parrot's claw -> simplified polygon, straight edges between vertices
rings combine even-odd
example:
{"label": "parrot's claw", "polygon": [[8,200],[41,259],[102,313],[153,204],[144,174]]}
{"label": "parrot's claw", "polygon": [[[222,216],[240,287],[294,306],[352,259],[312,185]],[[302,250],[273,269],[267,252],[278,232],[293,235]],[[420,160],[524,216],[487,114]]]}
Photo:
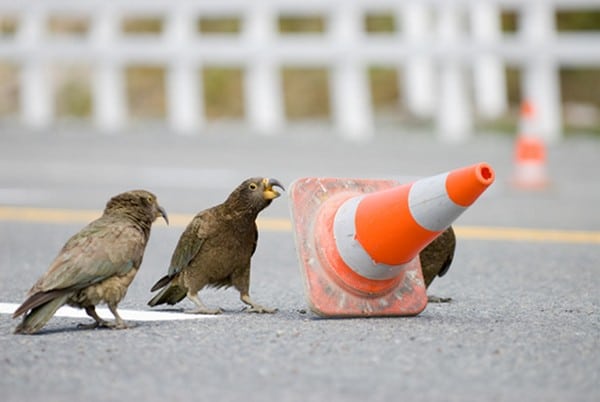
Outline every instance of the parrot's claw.
{"label": "parrot's claw", "polygon": [[119,329],[126,329],[131,328],[129,325],[122,321],[120,322],[113,322],[102,320],[102,321],[89,324],[78,324],[77,328],[82,329],[94,329],[98,328]]}
{"label": "parrot's claw", "polygon": [[218,308],[213,309],[204,307],[205,308],[197,308],[193,310],[188,310],[184,311],[184,313],[189,314],[198,314],[213,315],[217,315],[222,313],[222,309]]}
{"label": "parrot's claw", "polygon": [[243,302],[249,306],[246,311],[252,313],[257,313],[261,314],[263,313],[267,313],[271,314],[276,312],[277,310],[278,309],[273,309],[267,308],[258,304],[251,300],[250,296],[247,294],[242,294],[240,298],[242,302]]}
{"label": "parrot's claw", "polygon": [[[107,326],[103,324],[99,324],[98,322],[93,322],[95,323],[87,324],[83,324],[81,323],[77,325],[77,328],[80,329],[95,329],[102,326]],[[104,323],[106,323],[105,321]]]}
{"label": "parrot's claw", "polygon": [[97,321],[93,323],[89,324],[78,324],[78,328],[82,329],[86,329],[107,328],[112,328],[116,325],[114,323],[102,320],[103,321]]}
{"label": "parrot's claw", "polygon": [[108,328],[112,329],[116,329],[118,330],[123,329],[127,329],[132,328],[132,326],[123,322],[116,322],[112,323],[109,323],[109,324]]}
{"label": "parrot's claw", "polygon": [[195,304],[196,308],[192,310],[183,311],[188,314],[199,314],[214,315],[221,314],[222,310],[219,307],[212,309],[204,305],[196,293],[188,293],[187,297]]}

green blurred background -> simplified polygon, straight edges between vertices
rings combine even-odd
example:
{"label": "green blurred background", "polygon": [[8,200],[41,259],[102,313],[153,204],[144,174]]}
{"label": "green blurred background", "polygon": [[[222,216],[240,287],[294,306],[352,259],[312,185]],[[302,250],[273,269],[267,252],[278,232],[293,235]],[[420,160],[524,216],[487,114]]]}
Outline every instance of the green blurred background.
{"label": "green blurred background", "polygon": [[[283,66],[281,72],[286,118],[292,121],[305,119],[323,121],[330,120],[329,75],[326,68],[296,68]],[[561,69],[560,80],[563,103],[563,116],[566,133],[584,131],[600,134],[600,68],[588,69]],[[203,87],[206,118],[210,121],[237,121],[244,117],[243,86],[243,69],[210,65],[198,70],[198,75]],[[126,67],[125,74],[129,118],[134,121],[162,121],[166,114],[165,68],[136,65]],[[50,65],[48,73],[54,84],[56,113],[58,121],[77,121],[90,119],[93,106],[91,94],[91,68],[85,65]],[[368,71],[374,109],[377,121],[386,124],[426,126],[432,122],[420,121],[408,113],[402,102],[402,68],[373,65]],[[508,96],[510,107],[506,115],[492,121],[479,119],[476,123],[478,129],[514,133],[518,119],[518,105],[520,101],[520,70],[508,67],[506,71]],[[0,60],[0,119],[16,119],[18,114],[19,91],[17,66]],[[555,17],[558,31],[600,31],[600,12],[558,12]],[[318,15],[301,17],[280,17],[278,22],[280,34],[321,33],[326,32],[326,20]],[[197,30],[201,35],[222,34],[237,35],[240,31],[242,22],[238,17],[214,19],[200,18],[197,22]],[[88,19],[50,18],[47,28],[50,34],[60,36],[87,35],[90,25]],[[365,31],[374,35],[385,35],[403,29],[391,14],[373,14],[364,16]],[[120,28],[125,35],[159,35],[163,29],[163,21],[159,19],[124,19]],[[19,23],[13,18],[0,16],[0,38],[14,36]],[[502,16],[502,27],[505,32],[518,31],[518,15],[506,11]]]}

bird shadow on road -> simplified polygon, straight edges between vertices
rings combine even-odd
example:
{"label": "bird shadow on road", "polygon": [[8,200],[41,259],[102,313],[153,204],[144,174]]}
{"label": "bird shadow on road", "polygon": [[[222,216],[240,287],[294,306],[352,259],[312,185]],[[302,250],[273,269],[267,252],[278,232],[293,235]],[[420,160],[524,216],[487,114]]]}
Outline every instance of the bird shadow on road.
{"label": "bird shadow on road", "polygon": [[145,311],[159,312],[172,313],[188,314],[191,316],[196,315],[212,317],[213,316],[219,316],[240,313],[244,312],[248,307],[233,308],[235,309],[219,307],[222,313],[216,314],[205,314],[189,313],[187,312],[193,309],[190,307],[186,308],[182,307],[183,308],[154,308]]}
{"label": "bird shadow on road", "polygon": [[[73,325],[69,325],[57,327],[52,327],[44,328],[36,333],[30,334],[21,334],[23,335],[32,336],[36,336],[57,334],[76,333],[81,332],[104,331],[110,332],[111,331],[119,331],[133,329],[144,326],[144,323],[136,322],[127,322],[127,328],[123,328],[119,329],[107,327],[93,327],[95,328],[86,327],[87,323],[78,323]],[[22,335],[20,334],[13,334],[16,335]]]}

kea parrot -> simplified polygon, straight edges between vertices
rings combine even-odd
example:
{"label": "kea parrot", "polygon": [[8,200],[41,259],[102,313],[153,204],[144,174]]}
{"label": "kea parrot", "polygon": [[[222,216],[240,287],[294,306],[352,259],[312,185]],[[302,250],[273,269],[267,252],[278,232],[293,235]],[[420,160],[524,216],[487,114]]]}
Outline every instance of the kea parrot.
{"label": "kea parrot", "polygon": [[[15,328],[15,333],[32,334],[39,331],[63,304],[84,309],[88,315],[94,319],[94,324],[80,326],[86,328],[105,327],[119,329],[128,327],[117,312],[117,305],[123,299],[141,264],[146,245],[149,238],[152,224],[158,216],[162,216],[168,225],[167,213],[158,203],[155,195],[145,190],[134,190],[114,196],[108,201],[101,217],[90,223],[67,241],[44,275],[40,277],[30,290],[27,298],[13,314],[13,318],[24,315],[22,322]],[[95,307],[102,302],[106,303],[115,318],[115,322],[107,322],[97,315]]]}
{"label": "kea parrot", "polygon": [[223,203],[199,212],[188,225],[182,234],[173,253],[167,275],[158,280],[150,291],[161,290],[148,303],[149,307],[164,304],[174,305],[186,297],[195,304],[195,309],[185,312],[200,314],[218,314],[222,312],[220,308],[210,308],[204,305],[197,293],[207,285],[218,288],[233,286],[240,294],[241,301],[249,306],[248,312],[271,313],[277,311],[257,304],[250,298],[249,291],[251,260],[257,246],[258,232],[255,220],[260,212],[281,194],[274,187],[284,188],[276,179],[256,177],[243,181],[228,197]]}
{"label": "kea parrot", "polygon": [[[428,288],[435,278],[444,276],[447,272],[452,262],[455,250],[456,240],[452,227],[449,227],[440,235],[421,251],[419,255],[421,263],[422,271],[426,288]],[[434,296],[429,296],[427,301],[436,303],[450,302],[452,298],[445,298]]]}

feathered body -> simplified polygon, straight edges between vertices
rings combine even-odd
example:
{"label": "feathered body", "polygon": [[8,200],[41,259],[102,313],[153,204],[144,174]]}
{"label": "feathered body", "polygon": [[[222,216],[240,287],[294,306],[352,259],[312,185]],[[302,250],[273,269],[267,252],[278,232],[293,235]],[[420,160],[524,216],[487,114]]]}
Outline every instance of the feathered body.
{"label": "feathered body", "polygon": [[[451,226],[426,247],[419,253],[425,285],[428,288],[435,278],[444,276],[449,269],[453,259],[456,245],[456,237]],[[429,302],[449,302],[451,298],[442,298],[434,296],[429,296]]]}
{"label": "feathered body", "polygon": [[[84,309],[95,321],[94,326],[126,327],[116,310],[118,304],[124,297],[142,262],[144,252],[154,220],[161,215],[167,220],[166,212],[158,204],[156,198],[152,193],[142,190],[136,190],[117,195],[109,200],[101,217],[89,224],[68,240],[43,276],[33,285],[26,300],[13,314],[14,318],[25,314],[22,322],[17,326],[15,333],[34,333],[40,330],[54,314],[58,308],[65,304]],[[103,302],[107,304],[116,319],[115,323],[108,323],[97,316],[95,306]]]}
{"label": "feathered body", "polygon": [[193,313],[217,314],[221,310],[207,308],[199,299],[198,292],[206,286],[221,287],[235,287],[240,293],[241,300],[252,307],[249,311],[262,312],[270,312],[274,311],[254,303],[250,298],[249,293],[251,258],[257,246],[258,234],[256,219],[259,213],[271,203],[279,194],[272,186],[283,188],[277,180],[264,178],[251,178],[240,184],[223,203],[199,212],[188,225],[181,236],[173,253],[168,273],[152,287],[152,291],[163,289],[147,303],[151,306],[166,304],[175,304],[187,297],[197,306]]}

